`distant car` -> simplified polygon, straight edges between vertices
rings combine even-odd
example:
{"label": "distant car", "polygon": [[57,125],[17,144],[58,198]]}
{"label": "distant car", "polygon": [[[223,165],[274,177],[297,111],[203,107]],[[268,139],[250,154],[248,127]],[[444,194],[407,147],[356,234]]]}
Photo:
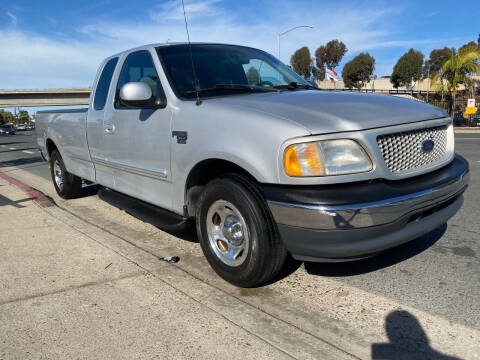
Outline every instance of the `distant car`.
{"label": "distant car", "polygon": [[458,114],[453,117],[453,123],[455,127],[464,127],[468,125],[468,119],[466,119],[462,114]]}
{"label": "distant car", "polygon": [[476,114],[472,115],[471,118],[471,126],[480,126],[480,109],[479,109]]}
{"label": "distant car", "polygon": [[13,126],[11,125],[4,125],[0,126],[0,134],[3,135],[15,135],[15,130]]}
{"label": "distant car", "polygon": [[27,128],[25,124],[20,124],[16,125],[15,129],[18,131],[23,131],[27,130]]}

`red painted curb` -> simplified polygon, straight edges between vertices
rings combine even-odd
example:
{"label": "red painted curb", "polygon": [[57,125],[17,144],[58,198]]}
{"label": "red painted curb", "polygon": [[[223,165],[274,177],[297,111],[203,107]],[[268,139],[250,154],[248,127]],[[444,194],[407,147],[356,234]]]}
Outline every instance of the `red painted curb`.
{"label": "red painted curb", "polygon": [[33,201],[42,207],[50,207],[55,205],[53,201],[48,198],[41,192],[29,186],[14,178],[9,176],[2,172],[0,172],[0,178],[6,181],[10,184],[15,186],[27,193],[31,197],[33,198]]}

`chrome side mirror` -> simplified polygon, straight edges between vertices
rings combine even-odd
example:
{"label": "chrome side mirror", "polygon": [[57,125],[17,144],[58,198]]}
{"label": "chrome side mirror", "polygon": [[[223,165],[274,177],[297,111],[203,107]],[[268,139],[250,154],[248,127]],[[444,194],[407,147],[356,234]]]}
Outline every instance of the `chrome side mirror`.
{"label": "chrome side mirror", "polygon": [[134,102],[150,100],[153,95],[150,86],[145,83],[141,82],[130,82],[123,85],[120,90],[120,99],[125,102]]}
{"label": "chrome side mirror", "polygon": [[164,108],[166,105],[166,99],[162,91],[160,98],[154,98],[151,88],[149,85],[143,82],[130,82],[123,85],[120,90],[119,94],[120,102],[123,105],[128,107],[153,109]]}

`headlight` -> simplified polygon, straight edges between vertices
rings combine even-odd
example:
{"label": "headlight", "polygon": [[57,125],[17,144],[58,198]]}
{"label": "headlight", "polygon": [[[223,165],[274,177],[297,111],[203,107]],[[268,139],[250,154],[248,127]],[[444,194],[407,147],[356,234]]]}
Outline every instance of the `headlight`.
{"label": "headlight", "polygon": [[356,141],[348,139],[339,139],[337,140],[329,140],[291,145],[285,150],[284,159],[284,167],[287,175],[296,177],[307,176],[327,176],[357,173],[370,171],[373,167],[371,160],[364,150]]}

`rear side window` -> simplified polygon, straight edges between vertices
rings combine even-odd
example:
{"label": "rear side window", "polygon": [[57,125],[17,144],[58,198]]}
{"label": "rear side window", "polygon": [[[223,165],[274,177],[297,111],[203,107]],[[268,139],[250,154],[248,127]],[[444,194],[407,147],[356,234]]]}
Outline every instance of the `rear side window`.
{"label": "rear side window", "polygon": [[110,84],[116,65],[118,61],[118,58],[112,58],[105,65],[96,87],[94,102],[94,110],[103,110],[106,102],[109,88]]}

